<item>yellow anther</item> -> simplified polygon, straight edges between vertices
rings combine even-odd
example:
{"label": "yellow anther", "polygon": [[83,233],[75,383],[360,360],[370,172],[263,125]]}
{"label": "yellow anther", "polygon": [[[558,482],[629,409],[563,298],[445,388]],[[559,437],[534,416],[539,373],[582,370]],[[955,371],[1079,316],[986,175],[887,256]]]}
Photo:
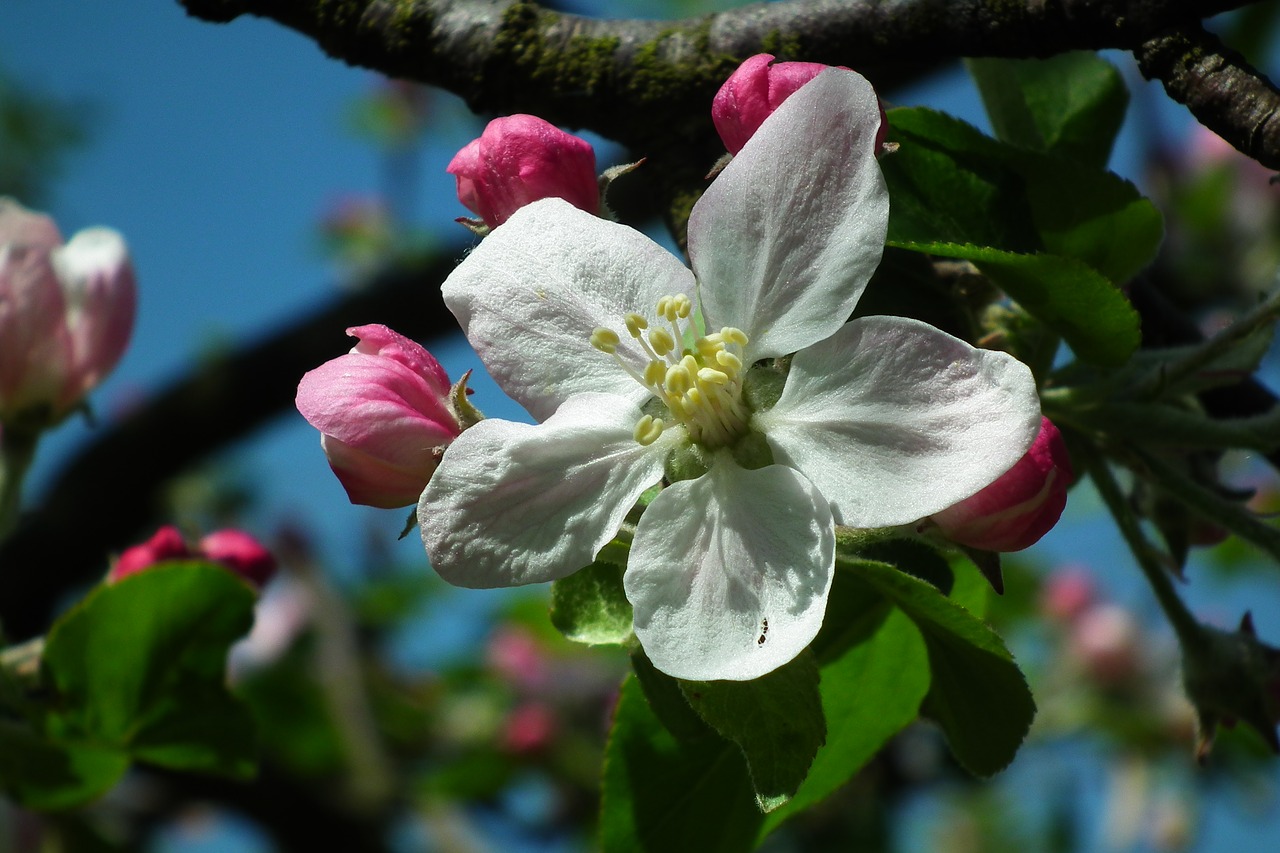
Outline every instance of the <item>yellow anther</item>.
{"label": "yellow anther", "polygon": [[661,317],[671,319],[668,315],[673,297],[669,296],[664,296],[659,299],[656,308],[656,314]]}
{"label": "yellow anther", "polygon": [[728,384],[730,377],[725,373],[715,369],[706,367],[699,369],[697,376],[701,382],[712,385],[724,385]]}
{"label": "yellow anther", "polygon": [[644,415],[637,423],[633,433],[634,440],[643,446],[648,446],[654,443],[664,430],[666,424],[660,419],[656,419],[650,415]]}
{"label": "yellow anther", "polygon": [[666,372],[664,383],[669,394],[674,397],[678,397],[684,394],[692,387],[694,373],[688,370],[682,365],[677,365],[669,368]]}
{"label": "yellow anther", "polygon": [[603,327],[597,327],[591,335],[590,342],[593,347],[607,354],[614,354],[619,343],[620,339],[618,335],[610,329]]}
{"label": "yellow anther", "polygon": [[660,387],[663,383],[667,372],[667,365],[663,362],[655,360],[651,360],[646,366],[644,372],[643,377],[646,385],[652,388]]}
{"label": "yellow anther", "polygon": [[684,294],[678,294],[672,297],[673,306],[676,316],[682,319],[689,317],[692,310],[692,304],[690,299]]}
{"label": "yellow anther", "polygon": [[706,405],[705,397],[697,387],[690,387],[684,395],[684,403],[691,409],[699,409]]}
{"label": "yellow anther", "polygon": [[628,313],[625,318],[626,327],[631,337],[639,339],[641,331],[647,329],[648,324],[644,317],[636,313]]}
{"label": "yellow anther", "polygon": [[700,366],[695,358],[691,355],[684,355],[680,362],[680,365],[689,375],[691,377],[697,374]]}
{"label": "yellow anther", "polygon": [[729,373],[735,376],[741,372],[742,366],[742,361],[738,356],[725,350],[721,350],[715,354],[715,361]]}
{"label": "yellow anther", "polygon": [[744,347],[748,342],[748,337],[742,330],[732,327],[725,327],[721,329],[720,334],[723,340],[728,343],[733,343]]}
{"label": "yellow anther", "polygon": [[701,338],[696,341],[694,345],[699,355],[705,360],[709,360],[715,358],[717,353],[723,349],[723,344],[718,341],[714,341],[708,338]]}
{"label": "yellow anther", "polygon": [[649,342],[655,353],[660,357],[664,356],[671,352],[675,349],[675,342],[672,335],[664,329],[659,328],[651,331],[648,336]]}

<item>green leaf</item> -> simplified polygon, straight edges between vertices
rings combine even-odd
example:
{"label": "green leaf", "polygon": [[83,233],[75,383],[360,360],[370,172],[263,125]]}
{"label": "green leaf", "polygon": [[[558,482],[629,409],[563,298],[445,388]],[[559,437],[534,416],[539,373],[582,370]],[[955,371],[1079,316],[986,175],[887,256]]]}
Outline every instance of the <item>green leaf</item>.
{"label": "green leaf", "polygon": [[54,744],[27,726],[9,720],[0,720],[0,790],[26,808],[46,811],[73,808],[89,802],[107,791],[123,776],[129,765],[128,758],[116,750],[90,747],[73,747]]}
{"label": "green leaf", "polygon": [[970,259],[1036,318],[1063,336],[1082,359],[1113,365],[1120,364],[1138,346],[1138,317],[1116,285],[1126,282],[1153,258],[1163,233],[1159,213],[1131,184],[1109,173],[1064,159],[999,143],[959,120],[926,109],[899,109],[890,113],[891,137],[901,148],[882,163],[892,199],[888,245],[941,256]]}
{"label": "green leaf", "polygon": [[1122,293],[1100,274],[1083,262],[1046,254],[1020,254],[967,244],[933,243],[894,243],[899,247],[944,256],[971,260],[1012,298],[1063,337],[1079,357],[1098,364],[1116,366],[1123,364],[1136,349],[1140,341],[1140,322],[1136,312]]}
{"label": "green leaf", "polygon": [[[891,737],[917,719],[919,707],[928,690],[930,679],[926,648],[920,632],[902,612],[892,608],[884,598],[864,584],[838,576],[824,629],[826,648],[844,650],[821,666],[821,700],[827,724],[827,741],[816,754],[805,780],[790,801],[767,816],[762,835],[771,831],[786,818],[823,800],[858,773]],[[864,601],[859,613],[836,599],[836,590],[843,587]]]}
{"label": "green leaf", "polygon": [[159,566],[96,589],[53,626],[42,659],[47,682],[58,697],[58,711],[49,716],[48,734],[59,743],[117,749],[133,757],[169,767],[247,777],[254,773],[256,749],[253,721],[245,707],[225,689],[226,656],[230,645],[245,635],[251,626],[256,595],[251,587],[223,567],[186,562]]}
{"label": "green leaf", "polygon": [[1057,154],[1100,168],[1105,167],[1116,137],[1123,122],[1128,96],[1122,77],[1112,64],[1090,52],[1065,53],[1048,59],[966,59],[966,66],[976,82],[997,137],[1002,141],[1028,149]]}
{"label": "green leaf", "polygon": [[998,635],[972,614],[940,595],[936,589],[885,564],[868,561],[839,563],[840,570],[850,572],[894,602],[919,628],[927,648],[932,680],[922,711],[939,723],[957,760],[973,774],[986,777],[1004,768],[1013,758],[1028,731],[1036,709],[1025,679]]}
{"label": "green leaf", "polygon": [[600,560],[573,574],[553,582],[551,597],[551,621],[564,636],[573,641],[590,645],[625,643],[632,635],[632,609],[624,594],[623,581],[625,566]]}
{"label": "green leaf", "polygon": [[742,750],[749,769],[757,803],[762,811],[770,812],[784,804],[793,796],[804,780],[814,756],[825,740],[826,730],[819,691],[819,673],[812,655],[805,653],[778,669],[752,681],[680,682],[684,695],[695,712],[722,736],[734,742]]}
{"label": "green leaf", "polygon": [[941,113],[921,108],[899,109],[888,111],[889,139],[899,144],[899,150],[880,161],[892,200],[888,236],[890,244],[950,243],[994,247],[1013,252],[1031,253],[1044,250],[1043,242],[1035,229],[1024,179],[1010,165],[1006,153],[1010,150],[966,123]]}
{"label": "green leaf", "polygon": [[710,853],[735,853],[752,850],[763,817],[755,802],[747,768],[740,750],[708,728],[704,737],[676,739],[653,712],[636,676],[628,676],[622,687],[606,752],[602,783],[601,848],[604,853],[668,853],[673,850],[695,850]]}

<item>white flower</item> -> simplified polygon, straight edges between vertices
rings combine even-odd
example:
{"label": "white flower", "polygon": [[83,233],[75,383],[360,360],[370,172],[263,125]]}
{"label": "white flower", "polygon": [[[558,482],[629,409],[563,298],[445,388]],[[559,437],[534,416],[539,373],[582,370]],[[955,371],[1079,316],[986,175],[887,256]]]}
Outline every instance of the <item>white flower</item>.
{"label": "white flower", "polygon": [[[641,494],[662,480],[670,454],[693,444],[707,464],[706,474],[668,484],[647,507],[635,531],[624,581],[638,639],[657,668],[677,678],[749,680],[787,663],[809,644],[822,624],[834,566],[834,523],[871,529],[912,523],[977,492],[1018,461],[1039,431],[1039,405],[1031,373],[1012,357],[975,348],[916,320],[878,316],[845,323],[881,258],[889,200],[874,153],[879,113],[872,87],[853,71],[829,70],[791,97],[769,118],[695,205],[688,227],[692,271],[644,235],[550,199],[530,204],[489,235],[443,284],[444,298],[496,381],[541,424],[484,420],[453,442],[418,504],[423,540],[436,571],[448,581],[471,588],[505,586],[555,580],[588,565],[616,532]],[[757,361],[795,352],[781,397],[768,410],[752,411],[742,394],[743,375]],[[776,464],[752,464],[761,454],[761,433]]]}

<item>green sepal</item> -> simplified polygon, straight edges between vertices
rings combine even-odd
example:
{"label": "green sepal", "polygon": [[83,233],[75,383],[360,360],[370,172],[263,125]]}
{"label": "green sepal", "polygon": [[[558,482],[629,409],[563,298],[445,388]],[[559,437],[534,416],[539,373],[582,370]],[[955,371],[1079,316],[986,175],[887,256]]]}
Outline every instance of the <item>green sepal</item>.
{"label": "green sepal", "polygon": [[553,582],[551,593],[551,622],[569,640],[590,645],[627,643],[632,637],[632,608],[625,596],[623,577],[625,570],[625,545],[623,562],[602,558],[579,571]]}

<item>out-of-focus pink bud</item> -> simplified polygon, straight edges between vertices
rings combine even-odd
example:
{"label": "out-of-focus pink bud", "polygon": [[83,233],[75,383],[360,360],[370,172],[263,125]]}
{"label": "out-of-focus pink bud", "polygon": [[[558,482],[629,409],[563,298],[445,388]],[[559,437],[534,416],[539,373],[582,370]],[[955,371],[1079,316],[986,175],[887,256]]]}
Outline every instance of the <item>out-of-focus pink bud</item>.
{"label": "out-of-focus pink bud", "polygon": [[1073,474],[1066,448],[1058,429],[1043,416],[1040,433],[1022,459],[996,481],[974,495],[932,516],[933,521],[944,536],[956,543],[980,550],[1008,552],[1021,550],[1035,543],[1056,524],[1065,506],[1068,486]]}
{"label": "out-of-focus pink bud", "polygon": [[349,353],[332,360],[305,374],[298,387],[296,406],[305,419],[322,433],[321,443],[330,464],[352,503],[393,509],[415,503],[438,465],[440,451],[460,433],[461,427],[449,404],[450,386],[448,376],[433,356],[418,344],[381,325],[367,325],[346,330],[360,341]]}
{"label": "out-of-focus pink bud", "polygon": [[598,214],[600,202],[594,151],[589,143],[534,116],[519,114],[495,119],[488,124],[482,135],[458,152],[445,170],[456,177],[459,201],[492,228],[502,224],[520,207],[542,198],[560,198],[589,213]]}
{"label": "out-of-focus pink bud", "polygon": [[256,586],[263,587],[275,573],[277,566],[275,558],[261,543],[245,532],[235,529],[225,529],[210,533],[201,539],[198,547],[199,553],[208,559],[226,566]]}
{"label": "out-of-focus pink bud", "polygon": [[536,690],[546,686],[550,679],[548,661],[537,640],[528,630],[514,626],[504,626],[497,629],[489,641],[486,651],[486,660],[499,676],[512,684],[528,690]]}
{"label": "out-of-focus pink bud", "polygon": [[176,527],[170,526],[163,526],[146,542],[125,549],[114,564],[108,576],[108,582],[114,582],[145,569],[157,563],[169,560],[190,558],[195,556]]}
{"label": "out-of-focus pink bud", "polygon": [[107,582],[112,583],[162,562],[173,560],[206,560],[223,566],[259,589],[270,579],[276,568],[276,560],[257,540],[242,531],[231,529],[214,532],[203,538],[195,550],[189,547],[179,530],[172,526],[163,526],[145,543],[127,548],[118,558],[108,573]]}
{"label": "out-of-focus pink bud", "polygon": [[501,734],[502,743],[507,751],[518,754],[525,754],[537,751],[549,744],[555,733],[556,725],[554,714],[547,706],[539,702],[527,702],[515,708],[507,718]]}
{"label": "out-of-focus pink bud", "polygon": [[63,418],[113,369],[127,347],[136,308],[136,291],[133,271],[124,242],[117,232],[104,228],[83,229],[64,245],[56,225],[48,217],[29,211],[10,199],[0,199],[0,420],[41,429]]}
{"label": "out-of-focus pink bud", "polygon": [[1078,618],[1069,636],[1069,650],[1095,680],[1105,686],[1118,686],[1130,681],[1140,673],[1143,664],[1142,635],[1138,623],[1130,613],[1117,605],[1107,604],[1091,607]]}
{"label": "out-of-focus pink bud", "polygon": [[1042,611],[1048,616],[1060,622],[1067,623],[1074,621],[1096,602],[1096,588],[1091,574],[1081,566],[1068,566],[1053,572],[1047,580],[1042,590],[1040,599]]}
{"label": "out-of-focus pink bud", "polygon": [[[727,150],[736,155],[763,123],[787,98],[826,69],[834,67],[819,63],[791,61],[777,62],[772,54],[758,54],[744,61],[726,81],[713,99],[712,108],[713,122]],[[876,152],[882,151],[887,131],[887,123],[881,106],[879,128],[876,139]]]}

